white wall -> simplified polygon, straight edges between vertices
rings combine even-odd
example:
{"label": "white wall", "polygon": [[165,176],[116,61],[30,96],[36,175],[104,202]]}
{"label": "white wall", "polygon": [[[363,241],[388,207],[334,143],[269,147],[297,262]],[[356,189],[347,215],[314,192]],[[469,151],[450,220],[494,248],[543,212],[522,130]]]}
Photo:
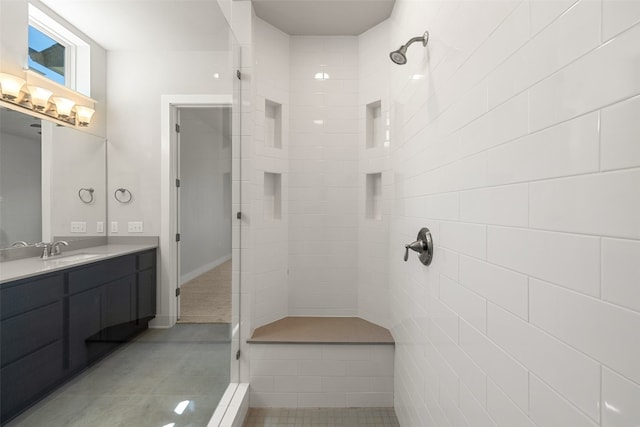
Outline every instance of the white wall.
{"label": "white wall", "polygon": [[[108,51],[108,89],[110,102],[108,106],[109,121],[108,126],[109,154],[109,195],[119,188],[126,188],[132,192],[135,201],[129,204],[119,204],[112,196],[109,200],[109,220],[119,222],[120,235],[127,235],[127,221],[144,221],[144,235],[155,236],[160,235],[160,153],[160,96],[164,94],[231,94],[231,57],[227,52],[203,51],[169,51],[155,50],[151,46],[149,51]],[[221,76],[217,80],[212,77],[216,72]]]}
{"label": "white wall", "polygon": [[180,113],[180,181],[180,232],[181,236],[180,253],[180,266],[181,284],[201,274],[231,258],[231,161],[230,108],[181,108]]}
{"label": "white wall", "polygon": [[[395,407],[402,426],[630,426],[640,421],[640,303],[638,262],[640,254],[640,155],[639,146],[640,82],[637,71],[640,58],[640,9],[637,2],[588,0],[574,1],[447,1],[421,2],[398,0],[391,17],[391,40],[382,48],[388,52],[428,28],[432,37],[426,50],[415,44],[408,51],[408,65],[391,67],[393,137],[391,141],[394,182],[389,253],[392,327],[396,342]],[[436,246],[433,265],[427,269],[414,259],[407,263],[401,261],[402,244],[412,241],[422,225],[432,229]],[[417,72],[427,76],[422,80],[409,79]]]}

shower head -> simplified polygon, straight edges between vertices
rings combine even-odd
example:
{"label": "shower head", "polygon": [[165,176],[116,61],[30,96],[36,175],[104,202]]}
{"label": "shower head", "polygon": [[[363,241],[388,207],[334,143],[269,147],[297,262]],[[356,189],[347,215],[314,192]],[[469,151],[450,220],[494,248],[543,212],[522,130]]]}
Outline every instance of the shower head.
{"label": "shower head", "polygon": [[406,46],[404,45],[397,50],[390,53],[390,59],[395,63],[399,65],[403,65],[406,64],[407,60],[406,55]]}
{"label": "shower head", "polygon": [[405,44],[401,46],[398,50],[392,51],[389,55],[391,60],[395,63],[399,65],[403,65],[407,63],[406,52],[410,45],[415,42],[421,42],[423,46],[427,45],[429,37],[428,31],[424,31],[426,32],[421,36],[412,38]]}

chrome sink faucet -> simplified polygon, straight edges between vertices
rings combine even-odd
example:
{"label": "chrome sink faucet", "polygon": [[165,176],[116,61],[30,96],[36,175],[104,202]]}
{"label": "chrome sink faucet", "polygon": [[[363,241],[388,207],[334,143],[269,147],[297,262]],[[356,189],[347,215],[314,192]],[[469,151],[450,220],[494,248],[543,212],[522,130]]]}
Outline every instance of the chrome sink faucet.
{"label": "chrome sink faucet", "polygon": [[55,256],[60,255],[62,252],[61,246],[68,246],[68,242],[62,240],[51,243],[41,242],[36,244],[36,247],[40,247],[44,249],[40,257],[40,258],[45,259]]}
{"label": "chrome sink faucet", "polygon": [[68,246],[69,244],[67,241],[61,240],[53,243],[51,249],[51,256],[54,256],[62,254],[62,247],[60,246]]}

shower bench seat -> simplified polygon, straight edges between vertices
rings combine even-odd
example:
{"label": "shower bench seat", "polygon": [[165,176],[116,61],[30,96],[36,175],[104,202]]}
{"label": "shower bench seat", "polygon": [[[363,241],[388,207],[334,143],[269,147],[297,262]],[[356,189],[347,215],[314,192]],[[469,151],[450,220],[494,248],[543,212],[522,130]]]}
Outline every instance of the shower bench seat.
{"label": "shower bench seat", "polygon": [[393,407],[394,339],[388,330],[358,317],[286,317],[275,322],[259,327],[247,341],[250,345],[250,407]]}

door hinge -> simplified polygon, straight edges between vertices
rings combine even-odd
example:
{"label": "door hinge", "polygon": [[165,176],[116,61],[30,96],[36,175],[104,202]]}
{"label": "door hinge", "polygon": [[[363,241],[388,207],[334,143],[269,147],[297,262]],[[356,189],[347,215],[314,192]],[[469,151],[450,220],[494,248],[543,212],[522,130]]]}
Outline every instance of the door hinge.
{"label": "door hinge", "polygon": [[177,297],[180,296],[181,292],[180,288],[176,288],[175,292],[175,296]]}
{"label": "door hinge", "polygon": [[176,179],[176,184],[175,184],[177,188],[181,187],[181,183],[180,179]]}
{"label": "door hinge", "polygon": [[180,133],[180,126],[177,122],[175,125],[175,131],[178,133]]}
{"label": "door hinge", "polygon": [[241,74],[240,70],[236,70],[236,76],[238,80],[242,80],[241,79],[242,74]]}
{"label": "door hinge", "polygon": [[175,237],[176,242],[180,242],[181,237],[180,234],[181,233],[177,233]]}
{"label": "door hinge", "polygon": [[242,215],[240,211],[239,210],[236,214],[236,218],[238,219],[242,219]]}
{"label": "door hinge", "polygon": [[239,360],[241,352],[239,351],[241,350],[237,350],[236,355],[236,360]]}

